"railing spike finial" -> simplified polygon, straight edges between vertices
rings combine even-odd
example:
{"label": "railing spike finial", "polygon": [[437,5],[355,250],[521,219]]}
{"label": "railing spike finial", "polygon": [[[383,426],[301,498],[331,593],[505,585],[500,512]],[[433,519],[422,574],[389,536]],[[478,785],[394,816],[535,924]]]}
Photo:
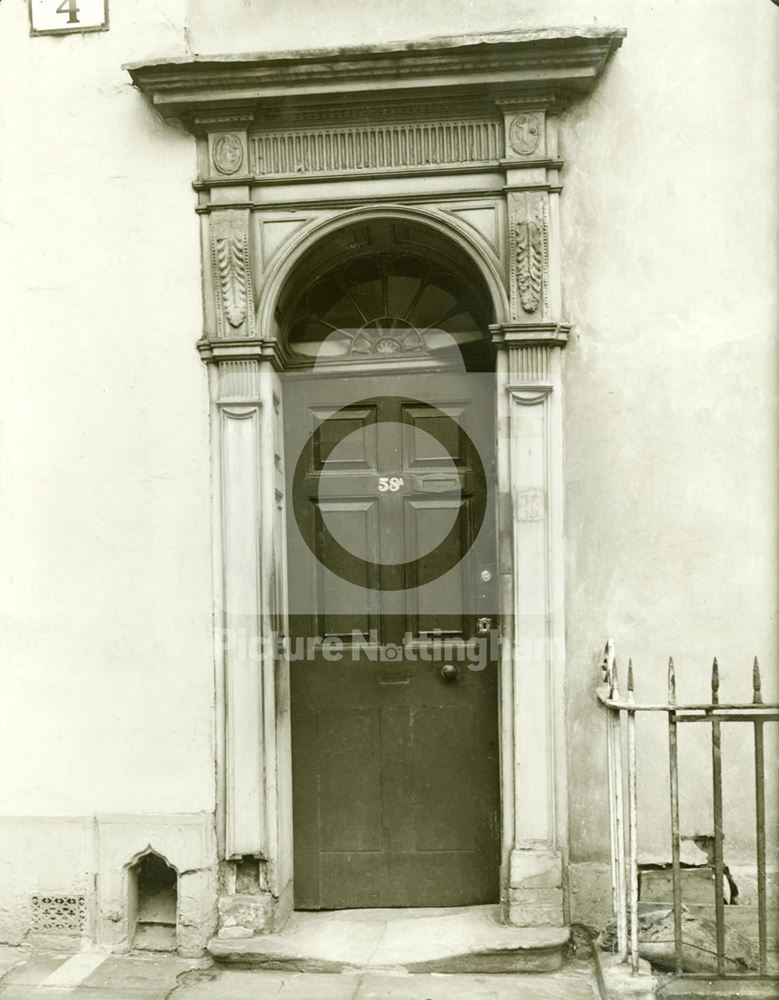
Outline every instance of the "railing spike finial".
{"label": "railing spike finial", "polygon": [[614,653],[614,647],[613,640],[610,636],[606,643],[601,663],[602,679],[603,683],[611,685],[611,669]]}
{"label": "railing spike finial", "polygon": [[612,661],[612,673],[610,681],[610,697],[613,699],[618,698],[620,693],[619,691],[618,668],[616,657],[614,657]]}
{"label": "railing spike finial", "polygon": [[715,655],[713,662],[711,680],[712,704],[718,704],[719,700],[718,696],[720,679],[719,676],[719,669],[717,657]]}
{"label": "railing spike finial", "polygon": [[761,680],[759,664],[757,656],[754,657],[753,672],[753,704],[762,704],[761,684]]}
{"label": "railing spike finial", "polygon": [[669,657],[668,666],[668,699],[670,704],[676,704],[676,682],[675,669],[673,657]]}
{"label": "railing spike finial", "polygon": [[633,704],[635,700],[634,695],[634,675],[632,659],[631,657],[628,664],[627,691],[627,700],[629,704]]}

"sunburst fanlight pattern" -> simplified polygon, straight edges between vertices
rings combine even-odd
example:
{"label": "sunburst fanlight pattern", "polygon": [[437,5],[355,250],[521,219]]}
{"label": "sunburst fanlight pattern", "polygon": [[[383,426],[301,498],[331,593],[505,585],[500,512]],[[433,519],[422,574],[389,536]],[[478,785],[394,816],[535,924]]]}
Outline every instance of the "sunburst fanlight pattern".
{"label": "sunburst fanlight pattern", "polygon": [[305,293],[297,299],[298,305],[289,327],[287,345],[292,354],[303,358],[325,360],[386,360],[399,354],[424,357],[444,348],[482,339],[486,328],[484,310],[475,293],[461,277],[412,253],[378,251],[333,267],[316,278]]}

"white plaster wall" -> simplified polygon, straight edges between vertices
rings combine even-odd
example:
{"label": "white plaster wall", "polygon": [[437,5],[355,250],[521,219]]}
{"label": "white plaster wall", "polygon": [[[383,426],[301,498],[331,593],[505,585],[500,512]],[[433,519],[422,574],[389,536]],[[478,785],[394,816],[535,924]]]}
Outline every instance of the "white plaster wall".
{"label": "white plaster wall", "polygon": [[[629,655],[634,659],[637,693],[648,700],[664,699],[668,655],[675,656],[679,699],[707,699],[713,656],[720,657],[721,701],[751,701],[751,662],[756,653],[762,662],[766,697],[777,697],[777,340],[777,167],[779,130],[771,94],[777,94],[779,10],[773,4],[693,3],[628,4],[622,18],[630,34],[591,102],[569,112],[563,132],[566,308],[577,326],[566,354],[566,459],[570,770],[573,856],[583,861],[602,856],[607,830],[602,804],[604,737],[601,716],[590,694],[605,636],[615,637],[624,680]],[[725,859],[729,865],[754,864],[754,797],[750,726],[725,732]],[[640,759],[642,844],[649,850],[670,853],[666,783],[652,779],[666,772],[667,734],[657,718],[643,725]],[[688,728],[682,735],[681,821],[683,834],[712,834],[709,727]],[[775,793],[776,742],[769,746],[769,793]],[[778,843],[776,796],[769,805],[774,844]]]}
{"label": "white plaster wall", "polygon": [[[208,0],[114,3],[108,34],[29,39],[24,0],[0,3],[0,127],[5,154],[0,167],[0,246],[4,345],[1,516],[4,692],[0,750],[0,803],[8,813],[194,812],[213,808],[208,451],[205,373],[192,346],[200,333],[200,264],[193,191],[194,141],[158,120],[121,71],[121,63],[149,56],[349,44],[489,29],[571,23],[623,24],[630,34],[592,99],[567,113],[563,124],[566,311],[577,325],[566,353],[567,594],[572,851],[579,861],[604,858],[603,723],[592,697],[598,655],[608,633],[636,660],[640,694],[659,695],[669,652],[677,657],[681,695],[702,695],[712,654],[721,655],[723,697],[749,696],[749,658],[762,655],[768,692],[776,692],[776,416],[775,277],[777,126],[767,94],[775,90],[778,10],[767,0],[561,0],[535,5],[494,0],[290,1]],[[727,792],[741,818],[731,832],[738,851],[749,850],[748,779]],[[692,751],[699,770],[683,791],[689,815],[703,815],[705,748]],[[663,834],[660,802],[647,790],[643,827],[658,843]],[[663,758],[660,734],[642,760],[645,768]]]}
{"label": "white plaster wall", "polygon": [[113,3],[109,33],[29,38],[26,1],[8,0],[0,5],[0,234],[3,361],[0,371],[2,410],[0,513],[2,686],[0,737],[0,811],[33,815],[210,811],[213,807],[211,606],[207,394],[205,374],[193,346],[201,330],[199,243],[193,191],[194,139],[160,123],[120,68],[123,60],[157,45],[183,53],[183,2]]}

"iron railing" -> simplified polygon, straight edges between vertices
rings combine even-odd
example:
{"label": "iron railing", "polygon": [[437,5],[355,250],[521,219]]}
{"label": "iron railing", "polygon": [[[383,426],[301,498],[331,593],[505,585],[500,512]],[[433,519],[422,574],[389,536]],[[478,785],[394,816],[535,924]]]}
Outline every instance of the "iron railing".
{"label": "iron railing", "polygon": [[[766,830],[764,724],[779,721],[779,704],[762,702],[760,668],[755,657],[752,674],[752,701],[747,703],[721,703],[719,696],[719,666],[715,657],[711,675],[711,702],[677,704],[676,677],[673,659],[669,659],[666,703],[640,703],[635,700],[633,661],[628,663],[626,695],[621,694],[613,641],[608,639],[602,662],[602,683],[596,695],[607,711],[607,756],[610,820],[612,901],[616,927],[616,946],[622,962],[629,963],[634,974],[639,971],[639,873],[636,752],[636,718],[639,713],[664,713],[667,722],[674,944],[674,956],[677,974],[690,975],[683,970],[683,941],[678,731],[679,724],[700,723],[710,726],[714,839],[714,906],[716,929],[716,977],[774,979],[768,973],[768,948],[766,878]],[[754,756],[758,938],[758,969],[746,974],[728,969],[726,960],[723,837],[722,725],[733,722],[751,723],[753,730]]]}

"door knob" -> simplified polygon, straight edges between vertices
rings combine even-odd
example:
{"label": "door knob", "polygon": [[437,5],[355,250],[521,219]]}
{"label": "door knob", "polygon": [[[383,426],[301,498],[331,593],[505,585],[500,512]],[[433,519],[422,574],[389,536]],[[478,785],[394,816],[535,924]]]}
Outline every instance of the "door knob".
{"label": "door knob", "polygon": [[440,675],[443,680],[447,682],[452,682],[458,677],[458,667],[452,664],[444,664],[441,668]]}

